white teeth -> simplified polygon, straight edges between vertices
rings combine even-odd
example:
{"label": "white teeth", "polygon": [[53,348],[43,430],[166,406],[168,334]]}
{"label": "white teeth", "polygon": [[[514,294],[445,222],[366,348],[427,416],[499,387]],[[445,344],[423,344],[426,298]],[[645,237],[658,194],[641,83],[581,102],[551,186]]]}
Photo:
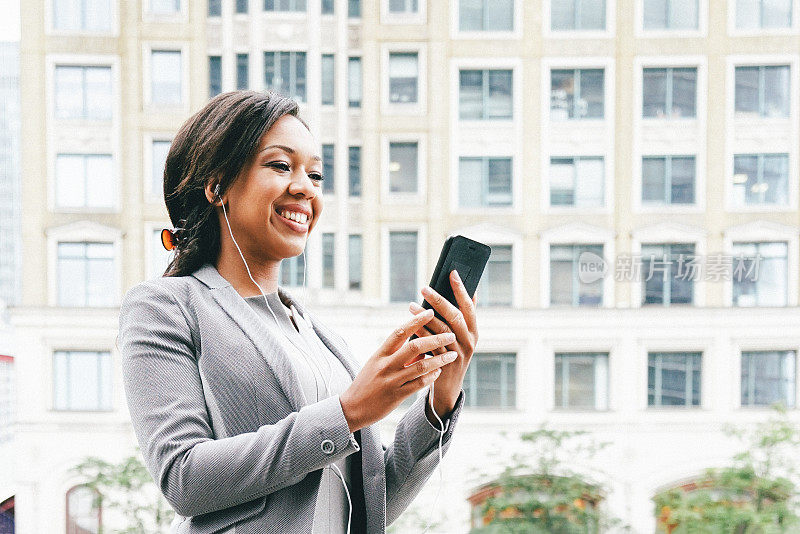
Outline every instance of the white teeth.
{"label": "white teeth", "polygon": [[299,223],[301,224],[305,224],[309,217],[305,214],[297,212],[284,211],[280,215],[284,217]]}

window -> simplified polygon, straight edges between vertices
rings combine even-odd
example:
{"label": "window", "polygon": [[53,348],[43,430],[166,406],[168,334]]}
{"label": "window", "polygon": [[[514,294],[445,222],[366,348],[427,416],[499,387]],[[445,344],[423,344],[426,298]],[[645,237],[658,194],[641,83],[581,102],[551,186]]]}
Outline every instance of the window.
{"label": "window", "polygon": [[306,0],[264,0],[264,11],[287,11],[302,12],[306,11]]}
{"label": "window", "polygon": [[389,168],[390,172],[389,189],[390,193],[416,193],[418,189],[418,142],[391,142],[389,146]]}
{"label": "window", "polygon": [[361,0],[348,0],[348,18],[361,18]]}
{"label": "window", "polygon": [[245,90],[249,88],[249,54],[245,53],[238,53],[236,56],[236,84],[237,90]]}
{"label": "window", "polygon": [[759,29],[782,28],[790,28],[792,23],[792,0],[736,0],[736,27],[739,29]]}
{"label": "window", "polygon": [[84,485],[74,487],[67,492],[66,499],[66,534],[99,534],[102,530],[102,524],[101,520],[102,510],[102,506],[95,507],[95,502],[97,502],[98,492]]}
{"label": "window", "polygon": [[645,30],[677,30],[682,29],[695,30],[699,28],[698,18],[699,10],[698,0],[643,0],[644,13],[643,20],[643,26]]}
{"label": "window", "polygon": [[116,276],[114,260],[114,247],[113,243],[91,242],[58,242],[57,247],[57,301],[59,306],[74,307],[98,307],[113,306],[116,302]]}
{"label": "window", "polygon": [[511,119],[513,113],[512,90],[512,70],[459,70],[459,100],[460,120],[488,120]]}
{"label": "window", "polygon": [[478,307],[491,306],[512,306],[512,245],[492,245],[490,256],[477,289],[478,297],[477,303]]}
{"label": "window", "polygon": [[642,296],[642,305],[655,304],[661,304],[665,306],[672,304],[693,304],[693,281],[691,277],[692,271],[685,265],[694,259],[695,249],[694,244],[650,244],[643,245],[641,250],[642,260],[642,279],[644,280]]}
{"label": "window", "polygon": [[305,256],[305,252],[300,254],[300,255],[283,259],[281,262],[279,277],[279,284],[287,286],[300,286],[304,284]]}
{"label": "window", "polygon": [[758,242],[754,243],[733,243],[732,287],[733,293],[732,297],[733,305],[741,307],[760,306],[783,306],[787,304],[788,292],[787,288],[788,278],[787,260],[788,246],[787,242]]}
{"label": "window", "polygon": [[550,4],[551,10],[551,30],[556,31],[597,30],[606,30],[606,9],[605,0],[551,0]]}
{"label": "window", "polygon": [[268,89],[273,90],[301,102],[305,102],[306,96],[306,52],[264,52],[264,61],[265,83]]}
{"label": "window", "polygon": [[695,200],[695,156],[648,156],[642,158],[642,204],[666,205],[693,204]]}
{"label": "window", "polygon": [[362,72],[361,57],[350,57],[348,60],[348,99],[349,107],[357,108],[361,107],[362,95]]}
{"label": "window", "polygon": [[459,31],[467,31],[509,32],[514,30],[514,0],[459,0]]}
{"label": "window", "polygon": [[[580,279],[581,255],[585,253],[590,253],[602,258],[603,254],[603,245],[581,244],[573,244],[569,245],[550,245],[550,305],[587,306],[601,306],[603,299],[603,278],[587,283]],[[588,257],[584,256],[584,260]]]}
{"label": "window", "polygon": [[151,100],[153,104],[176,105],[182,103],[182,60],[180,51],[158,50],[153,50],[151,56]]}
{"label": "window", "polygon": [[335,0],[321,0],[321,14],[325,15],[328,14],[334,14],[334,8]]}
{"label": "window", "polygon": [[683,406],[687,407],[700,406],[701,382],[701,352],[650,352],[648,356],[648,406]]}
{"label": "window", "polygon": [[416,231],[391,231],[389,235],[389,281],[390,285],[389,298],[390,302],[406,302],[416,299],[418,290],[417,283],[417,259],[418,237]]}
{"label": "window", "polygon": [[418,103],[418,53],[414,52],[391,52],[389,56],[389,101],[392,103]]}
{"label": "window", "polygon": [[235,12],[238,14],[247,14],[249,10],[249,0],[236,0],[235,7]]}
{"label": "window", "polygon": [[[0,355],[0,444],[6,443],[12,439],[11,425],[14,417],[14,359],[10,356]],[[3,525],[2,521],[3,517],[2,513],[3,509],[0,503],[0,525]]]}
{"label": "window", "polygon": [[354,197],[361,197],[361,146],[350,146],[348,154],[349,182],[349,196]]}
{"label": "window", "polygon": [[331,144],[323,144],[322,147],[323,173],[324,179],[322,183],[322,191],[326,194],[333,194],[335,191],[334,186],[335,188],[335,166],[334,162],[335,154],[335,147]]}
{"label": "window", "polygon": [[602,119],[604,115],[604,69],[552,69],[551,74],[551,119],[556,121],[571,119]]}
{"label": "window", "polygon": [[516,409],[516,353],[474,353],[463,382],[465,397],[464,402],[466,408]]}
{"label": "window", "polygon": [[172,253],[164,249],[161,239],[161,229],[156,228],[150,231],[150,262],[147,268],[146,278],[152,278],[161,277],[165,272],[172,258]]}
{"label": "window", "polygon": [[363,240],[361,234],[350,234],[348,237],[348,288],[352,290],[360,290],[362,287],[362,268]]}
{"label": "window", "polygon": [[323,54],[321,58],[321,105],[334,105],[335,87],[335,63],[333,54]]}
{"label": "window", "polygon": [[587,207],[602,207],[604,203],[604,157],[553,157],[550,161],[550,206]]}
{"label": "window", "polygon": [[222,60],[221,56],[209,56],[209,98],[214,97],[222,92]]}
{"label": "window", "polygon": [[744,66],[735,68],[735,111],[737,117],[764,118],[781,118],[789,117],[790,109],[790,70],[788,65],[782,66]]}
{"label": "window", "polygon": [[335,288],[335,234],[331,233],[322,233],[322,288]]}
{"label": "window", "polygon": [[55,109],[56,119],[110,120],[112,116],[112,87],[111,68],[106,66],[55,66]]}
{"label": "window", "polygon": [[154,196],[163,196],[164,173],[166,161],[171,144],[171,141],[163,140],[152,140],[152,158],[151,181],[151,191]]}
{"label": "window", "polygon": [[414,14],[418,12],[418,0],[388,0],[389,4],[389,12],[393,14]]}
{"label": "window", "polygon": [[53,379],[54,393],[53,398],[55,410],[74,411],[110,411],[112,407],[112,365],[110,351],[55,351],[53,357]]}
{"label": "window", "polygon": [[181,0],[149,0],[149,13],[156,15],[174,15],[180,13],[181,9]]}
{"label": "window", "polygon": [[763,351],[743,352],[741,360],[741,406],[768,406],[774,403],[782,403],[785,407],[792,408],[795,404],[796,362],[796,355],[794,351]]}
{"label": "window", "polygon": [[508,157],[491,158],[487,157],[460,157],[459,162],[459,207],[495,207],[512,206],[512,159]]}
{"label": "window", "polygon": [[217,17],[221,16],[221,0],[208,0],[208,17]]}
{"label": "window", "polygon": [[694,118],[696,114],[697,68],[689,67],[680,68],[643,68],[643,104],[642,117],[647,118]]}
{"label": "window", "polygon": [[53,0],[53,25],[55,30],[66,31],[99,32],[111,31],[112,17],[112,0]]}
{"label": "window", "polygon": [[568,409],[608,410],[608,353],[584,353],[555,353],[555,407]]}
{"label": "window", "polygon": [[114,206],[116,194],[116,180],[112,165],[112,158],[110,154],[58,154],[56,158],[55,172],[56,184],[55,205],[61,208],[110,208]]}
{"label": "window", "polygon": [[736,206],[765,205],[788,205],[789,159],[787,154],[750,154],[750,155],[734,155],[734,167],[733,186],[734,202]]}

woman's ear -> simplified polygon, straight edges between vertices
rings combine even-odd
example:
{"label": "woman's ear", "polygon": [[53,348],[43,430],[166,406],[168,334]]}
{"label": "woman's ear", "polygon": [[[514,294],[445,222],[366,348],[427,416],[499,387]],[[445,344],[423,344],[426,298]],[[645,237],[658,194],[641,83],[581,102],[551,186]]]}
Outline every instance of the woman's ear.
{"label": "woman's ear", "polygon": [[204,190],[207,200],[212,204],[216,206],[221,206],[222,200],[219,193],[220,191],[220,185],[218,181],[209,181],[205,186]]}

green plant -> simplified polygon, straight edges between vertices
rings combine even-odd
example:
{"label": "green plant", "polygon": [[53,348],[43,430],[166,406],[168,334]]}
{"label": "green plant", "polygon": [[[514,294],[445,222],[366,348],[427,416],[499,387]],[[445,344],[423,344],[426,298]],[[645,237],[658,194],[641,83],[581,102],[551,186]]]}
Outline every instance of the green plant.
{"label": "green plant", "polygon": [[568,467],[566,460],[576,458],[589,459],[609,443],[596,443],[586,432],[552,430],[542,426],[539,430],[522,434],[520,438],[528,451],[512,455],[512,463],[488,483],[483,485],[471,499],[478,510],[479,524],[470,530],[471,534],[594,534],[620,522],[607,514],[601,505],[604,489],[600,483],[587,482],[587,478],[599,479],[599,473],[577,472]]}
{"label": "green plant", "polygon": [[138,453],[129,457],[116,464],[97,457],[89,457],[73,468],[72,472],[84,480],[82,484],[97,491],[93,505],[104,509],[104,520],[106,510],[116,514],[124,527],[112,530],[107,527],[101,526],[100,534],[157,534],[168,532],[174,513],[162,495],[156,488],[149,473],[143,464]]}
{"label": "green plant", "polygon": [[794,462],[800,446],[800,428],[790,421],[783,406],[775,405],[775,416],[750,429],[727,426],[724,433],[746,443],[743,452],[734,456],[732,466],[708,470],[693,483],[661,492],[653,497],[659,532],[671,534],[767,534],[796,532],[800,525],[798,502],[798,475]]}

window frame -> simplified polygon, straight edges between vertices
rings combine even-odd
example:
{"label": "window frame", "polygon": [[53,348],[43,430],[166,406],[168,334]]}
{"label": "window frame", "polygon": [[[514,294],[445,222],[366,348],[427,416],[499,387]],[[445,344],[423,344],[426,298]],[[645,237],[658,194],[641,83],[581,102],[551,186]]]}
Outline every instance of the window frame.
{"label": "window frame", "polygon": [[[553,154],[549,155],[547,162],[547,174],[542,175],[548,177],[542,181],[543,208],[546,203],[545,213],[574,213],[579,212],[583,214],[597,213],[598,214],[606,213],[610,210],[608,207],[611,201],[608,180],[611,171],[608,159],[604,154],[589,153],[585,154]],[[584,159],[596,159],[598,158],[602,160],[603,175],[603,192],[602,196],[603,200],[603,204],[599,206],[553,205],[551,202],[551,193],[550,172],[553,159],[571,159],[575,160]]]}
{"label": "window frame", "polygon": [[120,25],[119,2],[114,0],[110,0],[111,26],[109,31],[98,32],[82,30],[61,30],[55,28],[55,21],[56,17],[54,7],[54,0],[46,0],[44,3],[45,33],[49,36],[74,36],[78,35],[82,36],[115,37],[119,37],[120,33]]}
{"label": "window frame", "polygon": [[[522,38],[523,34],[523,13],[521,0],[513,0],[512,12],[513,22],[513,29],[508,31],[469,30],[463,31],[460,28],[460,14],[461,0],[452,0],[453,4],[450,10],[451,15],[450,24],[450,38],[453,40],[517,40]],[[484,0],[484,2],[491,2],[491,0]]]}
{"label": "window frame", "polygon": [[727,34],[732,37],[744,36],[769,35],[782,36],[795,34],[800,24],[800,13],[797,12],[800,10],[800,0],[791,0],[791,11],[792,9],[790,24],[788,27],[771,28],[765,28],[761,27],[752,29],[742,28],[737,27],[736,22],[737,15],[736,0],[731,0],[727,12]]}
{"label": "window frame", "polygon": [[[108,349],[103,350],[89,349],[81,349],[70,348],[66,349],[57,349],[50,352],[50,359],[51,379],[50,384],[51,396],[51,402],[49,406],[49,411],[59,414],[83,413],[87,414],[102,413],[110,413],[115,411],[115,404],[114,399],[116,386],[114,378],[115,364],[112,351]],[[71,354],[77,352],[85,352],[98,354],[108,354],[109,366],[108,386],[110,391],[110,403],[108,407],[100,407],[92,409],[60,408],[56,408],[56,395],[57,387],[56,380],[57,378],[55,360],[58,353],[66,353]]]}
{"label": "window frame", "polygon": [[148,132],[143,135],[143,171],[144,185],[143,183],[144,201],[147,203],[163,204],[163,190],[154,191],[152,187],[152,171],[154,155],[153,150],[153,143],[158,142],[167,142],[172,143],[174,139],[172,135],[165,132],[160,133],[156,132]]}
{"label": "window frame", "polygon": [[[52,181],[50,180],[52,188],[51,194],[53,203],[51,211],[61,213],[119,213],[120,209],[120,205],[119,198],[120,178],[118,174],[119,163],[115,159],[114,154],[109,153],[81,152],[66,151],[54,153]],[[60,206],[58,202],[57,194],[59,177],[57,171],[58,156],[76,156],[81,157],[85,160],[94,157],[102,157],[106,156],[110,159],[114,182],[114,193],[109,206],[95,207],[86,205],[70,207]],[[84,182],[87,176],[84,174]]]}
{"label": "window frame", "polygon": [[151,12],[150,9],[151,0],[142,0],[142,21],[146,23],[188,23],[188,13],[187,4],[188,0],[179,0],[180,4],[180,8],[177,12],[161,14]]}
{"label": "window frame", "polygon": [[732,368],[729,376],[732,388],[730,400],[732,408],[752,412],[772,410],[770,406],[754,405],[742,405],[741,400],[742,356],[743,352],[770,352],[795,351],[795,387],[794,408],[787,408],[795,411],[800,404],[800,394],[798,390],[800,371],[800,345],[794,337],[783,335],[781,336],[773,336],[768,339],[746,339],[738,337],[731,340],[730,350],[733,357],[730,361]]}
{"label": "window frame", "polygon": [[[564,351],[558,350],[553,353],[553,384],[552,411],[563,412],[586,412],[593,413],[610,411],[610,381],[611,355],[609,351]],[[556,387],[555,378],[557,374],[556,369],[560,363],[558,358],[581,357],[589,356],[605,358],[606,362],[606,375],[604,383],[604,387],[605,407],[597,407],[596,399],[598,395],[595,390],[595,407],[577,406],[563,406],[556,398]],[[597,386],[596,359],[593,367],[593,372],[594,386]],[[562,381],[569,381],[569,373],[562,374]],[[562,398],[565,391],[562,384]],[[565,364],[561,366],[568,368]],[[566,387],[566,392],[570,389]]]}
{"label": "window frame", "polygon": [[[381,143],[382,147],[381,154],[381,203],[394,205],[403,204],[410,204],[421,205],[425,203],[427,198],[427,170],[428,160],[427,147],[428,135],[424,133],[417,133],[413,134],[385,134],[381,136]],[[390,145],[395,142],[402,143],[417,142],[417,191],[412,193],[404,192],[390,192]]]}
{"label": "window frame", "polygon": [[[784,208],[791,204],[792,182],[792,163],[791,154],[783,152],[778,153],[770,152],[762,152],[758,153],[737,153],[733,154],[733,167],[734,173],[731,178],[731,182],[729,186],[731,190],[731,200],[734,210],[738,210],[744,208],[748,208],[757,211],[769,211],[773,208],[779,209]],[[734,202],[735,185],[732,181],[735,179],[736,157],[755,157],[757,168],[756,173],[759,185],[763,183],[764,167],[764,161],[766,156],[786,156],[787,164],[786,186],[787,196],[787,204],[767,203],[752,203],[738,204]]]}
{"label": "window frame", "polygon": [[123,275],[122,268],[122,230],[88,221],[79,221],[61,226],[50,228],[45,231],[47,244],[47,286],[48,292],[47,305],[62,310],[75,310],[71,307],[63,307],[58,304],[58,255],[57,251],[58,243],[65,242],[100,242],[111,243],[113,248],[113,259],[115,267],[115,273],[114,298],[109,306],[96,309],[108,309],[119,305],[121,300]]}
{"label": "window frame", "polygon": [[[164,41],[147,41],[142,43],[143,58],[142,63],[143,103],[146,112],[159,113],[184,114],[189,112],[190,97],[188,64],[190,57],[191,46],[188,42]],[[154,51],[181,52],[181,102],[177,104],[166,104],[152,102],[152,78],[151,73],[152,69],[151,56]]]}
{"label": "window frame", "polygon": [[550,249],[551,245],[555,246],[568,245],[601,245],[603,249],[603,256],[606,261],[615,258],[614,231],[580,222],[550,228],[540,233],[540,303],[540,308],[571,310],[583,310],[613,308],[615,304],[613,265],[608,265],[608,271],[603,278],[603,284],[602,303],[598,306],[578,306],[550,305],[550,270],[551,266]]}
{"label": "window frame", "polygon": [[[703,350],[689,350],[679,349],[657,350],[648,349],[645,355],[646,375],[649,374],[649,369],[650,359],[652,355],[687,355],[691,356],[698,355],[699,362],[698,367],[700,376],[699,395],[696,406],[693,398],[690,404],[678,405],[664,405],[659,402],[656,404],[651,405],[648,400],[650,387],[649,378],[646,381],[645,399],[647,411],[652,410],[658,411],[667,410],[701,410],[706,408],[706,399],[708,396],[707,365],[708,353]],[[658,373],[658,365],[656,365],[656,374],[654,388],[658,385],[661,380]],[[690,382],[684,383],[684,390],[688,389]],[[688,357],[685,365],[688,366]],[[663,398],[663,390],[660,396]],[[654,397],[659,395],[654,394]]]}
{"label": "window frame", "polygon": [[[775,402],[783,402],[785,407],[789,410],[794,409],[797,405],[797,380],[798,352],[793,349],[773,349],[769,350],[742,350],[738,351],[739,361],[739,403],[739,408],[750,410],[757,409],[769,409],[772,404],[755,404],[752,398],[754,395],[754,391],[748,391],[750,397],[750,401],[747,405],[742,403],[742,393],[743,387],[742,380],[744,373],[744,360],[745,353],[750,354],[776,353],[791,352],[793,357],[794,375],[791,380],[793,395],[789,396],[788,403],[784,402],[788,399],[784,399]],[[754,367],[751,362],[750,367]]]}
{"label": "window frame", "polygon": [[[737,121],[784,121],[789,120],[792,116],[792,93],[793,77],[792,69],[793,65],[789,64],[765,64],[760,65],[734,65],[734,76],[733,80],[734,88],[734,100],[733,104],[734,110],[734,116]],[[788,93],[789,101],[789,114],[785,117],[769,117],[764,114],[763,105],[765,98],[765,90],[766,86],[764,78],[767,67],[780,67],[789,69],[789,89]],[[741,68],[753,68],[758,69],[759,82],[758,91],[759,108],[758,112],[758,117],[750,117],[744,118],[737,115],[735,99],[736,95],[736,71]]]}
{"label": "window frame", "polygon": [[644,0],[635,0],[634,16],[635,26],[634,36],[638,38],[653,39],[673,39],[695,37],[707,37],[708,33],[709,4],[709,0],[697,0],[698,4],[698,29],[644,29]]}
{"label": "window frame", "polygon": [[[417,13],[392,13],[389,9],[389,4],[390,0],[381,0],[380,5],[380,23],[386,25],[423,25],[427,23],[427,0],[417,0]],[[363,16],[363,5],[362,7],[362,18]]]}
{"label": "window frame", "polygon": [[[469,367],[474,370],[463,377],[465,381],[469,380],[471,386],[478,381],[475,375],[477,368],[477,362],[483,359],[496,360],[500,360],[501,368],[501,376],[500,380],[501,394],[501,399],[507,395],[507,390],[503,391],[507,383],[501,379],[506,376],[507,363],[502,360],[513,361],[514,367],[514,398],[512,402],[505,406],[482,406],[472,405],[468,400],[469,393],[476,395],[476,390],[465,390],[464,409],[477,412],[511,413],[519,410],[520,396],[520,376],[519,367],[520,358],[518,352],[495,350],[482,350],[476,352],[477,358],[473,361],[476,365]],[[501,355],[506,357],[501,359]]]}
{"label": "window frame", "polygon": [[552,1],[560,1],[558,0],[544,0],[542,3],[542,35],[547,39],[571,40],[580,39],[613,39],[616,34],[616,0],[605,0],[605,14],[606,28],[603,30],[580,30],[576,29],[564,30],[553,30],[551,25],[552,13]]}
{"label": "window frame", "polygon": [[[296,72],[296,64],[293,65],[291,61],[291,54],[295,54],[295,64],[296,62],[297,53],[301,53],[305,54],[305,94],[303,99],[297,99],[291,95],[287,95],[291,98],[295,99],[301,107],[309,105],[309,99],[312,93],[316,92],[316,88],[312,90],[312,82],[317,83],[318,79],[309,79],[310,67],[309,62],[311,55],[307,49],[293,47],[289,46],[279,50],[267,49],[261,51],[260,59],[262,63],[259,70],[262,78],[259,83],[267,90],[271,89],[266,82],[266,69],[265,64],[267,54],[290,54],[290,70],[295,71],[294,82],[294,92],[296,92],[297,79]],[[289,88],[292,89],[291,78]],[[276,62],[276,67],[279,63],[280,62]]]}
{"label": "window frame", "polygon": [[[458,174],[455,178],[455,186],[458,196],[458,212],[468,212],[483,213],[513,210],[514,205],[515,191],[516,158],[512,155],[458,155]],[[509,204],[481,204],[477,206],[462,206],[460,197],[461,185],[461,164],[464,159],[469,160],[480,160],[482,168],[481,181],[482,196],[487,194],[489,183],[489,177],[488,168],[491,160],[509,160],[510,166],[510,186],[508,194],[510,199]]]}
{"label": "window frame", "polygon": [[428,244],[427,239],[427,225],[424,223],[415,223],[394,222],[390,223],[383,223],[380,228],[381,236],[381,289],[380,293],[382,302],[385,306],[401,308],[407,306],[407,302],[394,302],[390,300],[390,271],[391,267],[390,260],[390,233],[395,232],[417,232],[417,248],[416,277],[419,287],[424,281],[421,274],[425,272],[425,265],[427,265],[427,257],[426,253]]}
{"label": "window frame", "polygon": [[[381,60],[383,66],[381,80],[381,113],[385,115],[410,115],[421,116],[427,114],[427,98],[428,88],[427,65],[427,44],[409,42],[405,43],[399,42],[398,43],[382,44],[381,49]],[[417,102],[409,103],[390,103],[390,89],[391,79],[389,73],[390,56],[395,53],[417,53]]]}

